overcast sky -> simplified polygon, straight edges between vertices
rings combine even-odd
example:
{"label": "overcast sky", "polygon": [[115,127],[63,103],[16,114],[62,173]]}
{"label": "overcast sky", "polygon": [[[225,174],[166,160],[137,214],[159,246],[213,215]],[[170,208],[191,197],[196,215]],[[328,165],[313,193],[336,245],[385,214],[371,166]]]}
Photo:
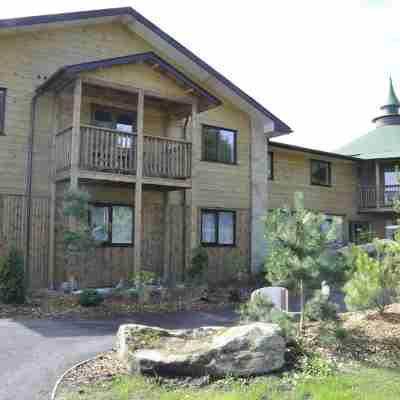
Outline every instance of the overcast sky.
{"label": "overcast sky", "polygon": [[248,0],[244,1],[220,0],[185,1],[181,0],[70,0],[61,2],[41,0],[29,1],[16,0],[10,1],[3,0],[0,17],[6,18],[113,7],[132,6],[227,77],[293,128],[294,133],[280,140],[294,144],[326,150],[333,150],[372,128],[371,119],[379,114],[378,108],[386,100],[389,74],[393,77],[395,86],[400,94],[400,74],[398,70],[400,54],[400,31],[398,23],[400,12],[400,0]]}

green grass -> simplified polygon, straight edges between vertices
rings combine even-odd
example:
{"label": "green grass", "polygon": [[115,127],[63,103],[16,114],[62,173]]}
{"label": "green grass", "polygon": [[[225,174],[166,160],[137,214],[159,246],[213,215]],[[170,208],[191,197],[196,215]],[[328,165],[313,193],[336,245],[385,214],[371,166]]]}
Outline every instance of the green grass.
{"label": "green grass", "polygon": [[173,387],[160,386],[142,377],[128,378],[121,378],[109,383],[105,383],[100,385],[82,388],[83,392],[73,391],[61,393],[57,400],[186,400],[265,400],[324,400],[400,400],[400,371],[396,370],[372,369],[358,369],[356,373],[335,375],[327,378],[319,379],[313,378],[300,383],[291,391],[285,391],[279,388],[280,379],[274,378],[256,378],[249,384],[242,380],[227,380],[222,384],[216,384],[200,389],[185,389]]}

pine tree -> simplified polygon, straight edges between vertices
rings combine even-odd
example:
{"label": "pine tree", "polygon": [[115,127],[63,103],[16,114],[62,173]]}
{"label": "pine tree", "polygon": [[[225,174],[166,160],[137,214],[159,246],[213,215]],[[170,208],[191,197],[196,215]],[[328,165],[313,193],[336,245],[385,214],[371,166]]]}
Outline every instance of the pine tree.
{"label": "pine tree", "polygon": [[337,226],[333,224],[323,229],[327,217],[323,214],[310,211],[304,208],[303,193],[296,193],[294,199],[294,208],[285,207],[272,210],[266,219],[266,238],[268,250],[265,265],[266,279],[275,285],[283,285],[289,288],[298,287],[300,294],[301,317],[300,322],[300,332],[303,332],[304,310],[304,296],[305,286],[314,285],[321,282],[337,265],[328,250],[329,242],[334,239]]}

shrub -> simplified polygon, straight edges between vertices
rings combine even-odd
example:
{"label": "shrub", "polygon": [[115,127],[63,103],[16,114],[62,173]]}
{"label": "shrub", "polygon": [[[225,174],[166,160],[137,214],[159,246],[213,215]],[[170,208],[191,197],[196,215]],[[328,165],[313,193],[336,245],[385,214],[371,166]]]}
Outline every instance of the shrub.
{"label": "shrub", "polygon": [[299,377],[301,380],[305,380],[316,377],[320,378],[324,378],[332,375],[336,372],[337,368],[336,364],[332,361],[326,359],[316,354],[308,354],[302,358],[299,367],[301,372]]}
{"label": "shrub", "polygon": [[197,283],[201,283],[206,279],[207,275],[209,260],[207,250],[201,246],[198,246],[193,252],[191,266],[187,272],[187,277],[190,282]]}
{"label": "shrub", "polygon": [[374,308],[378,309],[380,313],[384,312],[386,306],[392,304],[399,298],[400,278],[400,268],[398,268],[400,261],[400,242],[397,236],[395,241],[391,242],[375,239],[374,244],[377,251],[376,258],[369,257],[368,253],[356,246],[352,246],[348,258],[352,260],[353,264],[352,270],[354,271],[350,279],[344,287],[345,297],[345,302],[349,309],[360,310]]}
{"label": "shrub", "polygon": [[348,335],[348,333],[346,329],[341,326],[337,326],[335,329],[335,335],[336,339],[341,340],[345,340]]}
{"label": "shrub", "polygon": [[260,296],[256,296],[253,301],[249,301],[239,307],[238,312],[242,323],[258,322],[275,323],[280,327],[282,335],[288,340],[296,335],[296,328],[290,315],[274,307],[274,304],[267,298]]}
{"label": "shrub", "polygon": [[338,313],[339,309],[338,305],[334,303],[329,301],[326,297],[322,295],[320,291],[317,291],[312,299],[306,304],[305,309],[305,318],[311,321],[325,321],[336,320],[338,317]]}
{"label": "shrub", "polygon": [[23,257],[15,246],[11,246],[7,254],[0,261],[0,297],[3,302],[20,304],[24,303],[26,299],[26,295],[24,277]]}
{"label": "shrub", "polygon": [[84,307],[94,307],[100,305],[104,300],[103,296],[96,290],[94,289],[85,289],[80,293],[79,298],[79,304]]}
{"label": "shrub", "polygon": [[137,275],[132,275],[129,280],[130,283],[134,286],[138,288],[139,287],[148,286],[156,284],[156,275],[154,272],[142,270],[139,275],[139,277],[135,276]]}
{"label": "shrub", "polygon": [[234,249],[224,258],[223,263],[223,270],[225,275],[226,273],[227,278],[235,278],[240,281],[246,278],[248,274],[248,266],[246,257],[242,256],[238,250]]}

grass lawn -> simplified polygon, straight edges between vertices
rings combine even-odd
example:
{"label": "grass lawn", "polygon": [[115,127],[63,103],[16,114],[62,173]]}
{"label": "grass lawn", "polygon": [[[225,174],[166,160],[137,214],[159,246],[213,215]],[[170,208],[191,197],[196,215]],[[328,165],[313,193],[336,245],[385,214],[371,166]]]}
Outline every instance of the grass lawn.
{"label": "grass lawn", "polygon": [[70,391],[62,391],[56,400],[186,400],[316,400],[395,400],[400,399],[400,370],[368,369],[364,368],[350,374],[342,374],[320,379],[315,378],[299,383],[295,389],[289,391],[284,389],[277,378],[255,378],[249,385],[243,381],[225,380],[223,384],[215,384],[199,389],[189,389],[161,386],[141,377],[129,378],[122,378],[95,386],[81,388]]}

